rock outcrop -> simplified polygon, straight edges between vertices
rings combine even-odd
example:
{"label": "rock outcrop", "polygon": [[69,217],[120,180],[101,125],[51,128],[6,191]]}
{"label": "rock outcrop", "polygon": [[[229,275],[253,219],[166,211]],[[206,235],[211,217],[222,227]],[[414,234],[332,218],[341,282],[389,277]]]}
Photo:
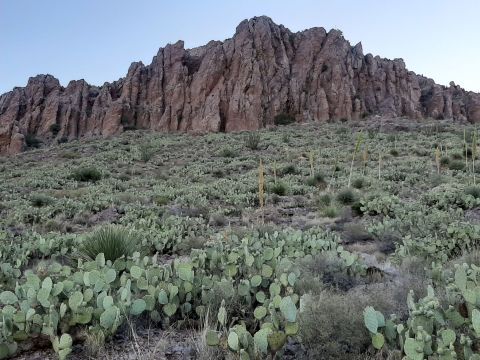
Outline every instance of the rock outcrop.
{"label": "rock outcrop", "polygon": [[273,123],[276,115],[284,113],[294,116],[297,121],[326,121],[330,119],[359,119],[368,114],[395,116],[449,118],[459,121],[480,122],[480,94],[466,91],[452,83],[448,88],[407,70],[402,59],[389,60],[364,54],[360,43],[352,47],[340,31],[315,28],[296,33],[275,24],[268,17],[257,17],[239,24],[233,37],[224,41],[211,41],[207,45],[193,49],[186,49],[181,41],[160,49],[149,66],[137,61],[131,65],[125,78],[99,87],[90,85],[83,80],[72,81],[64,88],[52,75],[40,75],[30,78],[26,87],[19,88],[0,96],[0,153],[15,154],[37,139],[47,142],[97,135],[108,136],[132,127],[162,131],[220,132],[257,129]]}

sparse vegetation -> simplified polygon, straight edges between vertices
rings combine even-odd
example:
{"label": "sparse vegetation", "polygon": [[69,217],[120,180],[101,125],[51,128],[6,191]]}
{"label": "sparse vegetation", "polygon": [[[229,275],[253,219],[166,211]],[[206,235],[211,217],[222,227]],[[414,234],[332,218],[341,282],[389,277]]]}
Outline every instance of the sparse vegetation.
{"label": "sparse vegetation", "polygon": [[[4,326],[0,339],[0,350],[34,348],[40,339],[50,341],[60,357],[80,358],[87,352],[91,358],[105,357],[119,338],[130,339],[133,357],[154,358],[165,356],[164,344],[149,352],[146,338],[152,336],[180,347],[186,337],[197,358],[264,357],[288,358],[401,359],[407,356],[400,345],[418,338],[412,325],[433,300],[439,310],[431,332],[428,326],[423,329],[432,339],[432,357],[438,357],[439,338],[443,341],[443,330],[456,336],[447,353],[461,349],[456,358],[475,351],[476,342],[460,344],[462,334],[476,340],[473,324],[480,309],[468,290],[478,291],[478,276],[473,265],[479,266],[480,230],[479,225],[480,191],[473,178],[474,135],[468,136],[467,149],[455,123],[439,131],[386,131],[372,119],[359,122],[354,130],[339,122],[286,126],[250,133],[263,144],[250,146],[249,133],[222,133],[199,136],[128,131],[114,138],[74,141],[0,160],[0,249],[2,284],[0,299]],[[374,134],[359,141],[358,133],[374,128]],[[372,327],[371,314],[386,320]],[[462,325],[457,327],[448,319],[462,317]],[[393,156],[388,152],[398,149],[402,156]],[[58,322],[47,322],[58,313]],[[397,314],[391,324],[389,314]]]}

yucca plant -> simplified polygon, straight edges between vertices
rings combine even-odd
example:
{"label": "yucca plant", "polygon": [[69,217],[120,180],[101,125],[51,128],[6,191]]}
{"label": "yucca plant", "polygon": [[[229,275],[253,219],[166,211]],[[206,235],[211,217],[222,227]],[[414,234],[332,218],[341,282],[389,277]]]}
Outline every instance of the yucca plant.
{"label": "yucca plant", "polygon": [[439,147],[437,145],[435,152],[435,161],[437,169],[437,174],[440,174],[440,167],[441,163],[440,162],[441,156]]}
{"label": "yucca plant", "polygon": [[352,155],[352,159],[351,164],[349,177],[348,182],[348,187],[350,187],[351,183],[351,178],[352,176],[354,163],[356,155],[358,151],[363,140],[363,134],[361,131],[357,136],[356,146]]}
{"label": "yucca plant", "polygon": [[477,131],[474,131],[474,133],[472,139],[472,168],[473,180],[473,184],[476,185],[475,168],[475,161],[477,153]]}
{"label": "yucca plant", "polygon": [[252,150],[257,150],[259,147],[260,142],[261,138],[259,133],[257,132],[252,132],[248,134],[245,139],[245,143],[246,147]]}
{"label": "yucca plant", "polygon": [[262,161],[263,160],[260,160],[259,165],[258,172],[259,170],[258,177],[259,197],[259,202],[260,208],[262,212],[262,223],[263,221],[263,211],[265,200],[265,195],[264,193],[265,189],[264,168]]}
{"label": "yucca plant", "polygon": [[81,249],[81,254],[88,259],[92,260],[95,259],[98,254],[103,253],[106,260],[111,260],[112,262],[124,256],[131,256],[136,250],[136,240],[128,230],[123,227],[111,225],[97,230],[87,237],[83,243]]}

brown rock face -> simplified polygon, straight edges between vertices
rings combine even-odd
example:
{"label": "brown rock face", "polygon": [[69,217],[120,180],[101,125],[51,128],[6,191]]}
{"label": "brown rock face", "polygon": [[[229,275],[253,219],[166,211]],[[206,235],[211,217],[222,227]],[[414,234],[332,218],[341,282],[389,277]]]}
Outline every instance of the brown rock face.
{"label": "brown rock face", "polygon": [[12,154],[23,150],[31,137],[35,137],[45,142],[98,135],[108,136],[132,127],[164,131],[216,132],[258,129],[274,122],[274,117],[281,113],[291,114],[299,121],[325,121],[331,119],[360,119],[365,113],[395,116],[449,118],[460,121],[480,122],[480,94],[468,92],[452,83],[445,87],[407,70],[402,59],[390,60],[363,54],[361,43],[352,47],[337,29],[327,33],[323,28],[314,28],[296,33],[275,24],[266,16],[240,22],[233,37],[222,42],[214,41],[196,49],[185,49],[182,41],[160,49],[149,66],[137,62],[131,65],[125,78],[99,87],[89,85],[84,80],[72,81],[64,88],[51,75],[39,75],[30,79],[25,88],[16,88],[0,97],[0,153]]}

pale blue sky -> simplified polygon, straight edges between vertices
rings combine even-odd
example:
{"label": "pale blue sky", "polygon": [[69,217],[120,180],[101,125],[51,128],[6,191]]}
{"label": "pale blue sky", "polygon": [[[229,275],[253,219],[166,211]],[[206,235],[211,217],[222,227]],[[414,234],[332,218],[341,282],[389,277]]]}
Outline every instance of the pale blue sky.
{"label": "pale blue sky", "polygon": [[240,21],[254,16],[268,15],[276,22],[296,31],[316,26],[340,29],[352,44],[362,41],[364,52],[391,58],[402,57],[410,70],[433,78],[441,84],[447,84],[452,80],[469,90],[480,91],[480,0],[407,0],[399,1],[377,0],[287,0],[244,0],[240,1],[220,0],[161,1],[144,0],[0,0],[0,94],[17,86],[24,86],[29,77],[41,73],[49,73],[59,78],[64,86],[69,80],[85,78],[89,83],[98,85],[115,80],[125,75],[131,62],[140,60],[148,64],[159,48],[170,42],[183,39],[187,48],[202,45],[211,40],[221,40],[231,37]]}

